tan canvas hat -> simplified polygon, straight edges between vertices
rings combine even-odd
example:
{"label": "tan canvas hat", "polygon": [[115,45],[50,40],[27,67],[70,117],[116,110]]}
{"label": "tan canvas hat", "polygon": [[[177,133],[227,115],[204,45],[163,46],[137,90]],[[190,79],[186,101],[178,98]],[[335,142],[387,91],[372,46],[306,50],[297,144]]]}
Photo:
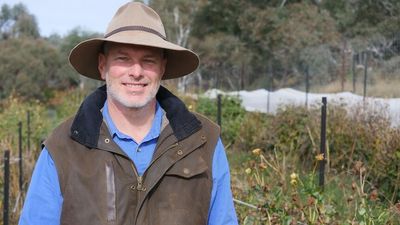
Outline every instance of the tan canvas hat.
{"label": "tan canvas hat", "polygon": [[167,41],[164,26],[158,14],[154,10],[142,3],[136,2],[131,2],[120,7],[112,19],[108,26],[105,34],[103,38],[95,38],[84,41],[75,46],[71,51],[69,57],[69,61],[76,71],[85,76],[94,79],[101,80],[100,74],[98,70],[98,55],[102,50],[103,42],[110,42],[132,44],[156,47],[165,49],[167,60],[166,68],[163,79],[170,79],[180,77],[195,71],[199,64],[199,57],[193,52],[180,46]]}

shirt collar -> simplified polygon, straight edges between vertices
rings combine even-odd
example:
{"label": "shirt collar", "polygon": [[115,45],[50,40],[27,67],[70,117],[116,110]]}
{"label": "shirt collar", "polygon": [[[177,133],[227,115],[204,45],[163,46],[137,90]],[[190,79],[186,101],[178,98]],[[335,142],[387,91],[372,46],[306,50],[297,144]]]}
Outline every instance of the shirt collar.
{"label": "shirt collar", "polygon": [[[145,137],[142,142],[146,142],[154,139],[159,137],[161,131],[162,119],[164,113],[157,100],[156,105],[155,115],[154,117],[151,128],[147,135]],[[113,121],[109,113],[108,108],[107,99],[102,110],[102,114],[105,121],[108,127],[109,131],[113,138],[117,137],[117,138],[121,139],[132,140],[136,142],[133,138],[125,134],[118,130]]]}

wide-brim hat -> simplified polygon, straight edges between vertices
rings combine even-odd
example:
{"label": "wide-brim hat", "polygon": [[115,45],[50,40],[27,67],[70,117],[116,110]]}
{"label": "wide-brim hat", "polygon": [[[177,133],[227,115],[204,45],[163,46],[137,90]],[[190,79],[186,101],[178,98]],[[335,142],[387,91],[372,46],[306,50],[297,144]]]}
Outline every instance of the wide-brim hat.
{"label": "wide-brim hat", "polygon": [[70,53],[69,58],[71,65],[75,68],[77,72],[87,77],[99,80],[102,80],[98,68],[98,56],[103,50],[103,46],[105,42],[109,42],[129,44],[140,45],[154,47],[165,49],[167,61],[164,75],[162,79],[170,79],[184,76],[196,70],[199,64],[199,58],[195,53],[188,49],[167,41],[164,26],[158,14],[152,9],[143,3],[135,2],[130,2],[120,7],[112,19],[108,26],[104,37],[86,40],[80,43],[73,48]]}

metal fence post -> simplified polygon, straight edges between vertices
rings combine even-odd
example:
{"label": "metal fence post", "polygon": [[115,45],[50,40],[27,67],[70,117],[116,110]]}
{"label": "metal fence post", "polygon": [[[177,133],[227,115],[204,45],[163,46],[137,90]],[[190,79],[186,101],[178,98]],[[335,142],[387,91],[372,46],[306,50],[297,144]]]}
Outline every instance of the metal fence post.
{"label": "metal fence post", "polygon": [[221,101],[221,94],[218,94],[217,99],[217,122],[220,127],[221,127],[222,123],[221,125],[222,121],[222,117],[221,113],[222,111],[221,106],[222,108]]}
{"label": "metal fence post", "polygon": [[305,98],[306,96],[305,103],[305,107],[308,108],[308,98],[310,89],[309,72],[309,66],[307,65],[305,69],[305,73],[306,77],[305,82],[306,95]]}
{"label": "metal fence post", "polygon": [[9,225],[9,195],[10,175],[10,151],[8,150],[7,149],[4,153],[4,188],[3,207],[4,205],[3,212],[3,225]]}
{"label": "metal fence post", "polygon": [[322,96],[321,120],[321,137],[320,146],[320,153],[323,157],[323,160],[320,160],[319,163],[319,185],[322,189],[323,191],[324,187],[324,177],[326,158],[326,116],[327,112],[326,110],[327,102],[327,98]]}
{"label": "metal fence post", "polygon": [[18,124],[18,134],[19,152],[19,185],[20,191],[22,194],[23,190],[23,165],[22,148],[22,123],[21,120]]}
{"label": "metal fence post", "polygon": [[364,53],[366,54],[365,58],[364,73],[364,85],[363,96],[363,100],[365,100],[367,91],[367,82],[368,68],[369,54],[368,52]]}
{"label": "metal fence post", "polygon": [[352,84],[353,93],[356,93],[356,80],[357,82],[356,73],[356,55],[354,54],[352,58]]}
{"label": "metal fence post", "polygon": [[267,112],[269,115],[270,111],[270,94],[272,90],[273,78],[273,73],[272,64],[271,60],[269,60],[268,67],[268,85],[267,90],[268,88],[267,92],[268,90],[267,99]]}
{"label": "metal fence post", "polygon": [[31,132],[30,128],[31,122],[31,114],[29,110],[27,112],[27,151],[30,152],[30,140]]}

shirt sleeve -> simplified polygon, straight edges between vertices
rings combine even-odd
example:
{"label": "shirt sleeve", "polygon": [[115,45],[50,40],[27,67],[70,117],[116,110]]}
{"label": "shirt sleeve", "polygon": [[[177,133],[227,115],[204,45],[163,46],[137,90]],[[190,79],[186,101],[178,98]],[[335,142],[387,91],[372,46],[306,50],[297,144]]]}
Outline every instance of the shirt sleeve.
{"label": "shirt sleeve", "polygon": [[60,225],[60,220],[61,210],[63,199],[61,192],[57,173],[54,162],[50,154],[46,148],[44,148],[41,153],[37,161],[32,175],[31,180],[19,221],[19,225]]}
{"label": "shirt sleeve", "polygon": [[213,184],[211,196],[210,207],[209,212],[208,225],[237,225],[238,223],[236,214],[234,206],[230,183],[230,177],[228,161],[225,152],[221,139],[219,139],[217,143],[213,158],[212,169]]}

